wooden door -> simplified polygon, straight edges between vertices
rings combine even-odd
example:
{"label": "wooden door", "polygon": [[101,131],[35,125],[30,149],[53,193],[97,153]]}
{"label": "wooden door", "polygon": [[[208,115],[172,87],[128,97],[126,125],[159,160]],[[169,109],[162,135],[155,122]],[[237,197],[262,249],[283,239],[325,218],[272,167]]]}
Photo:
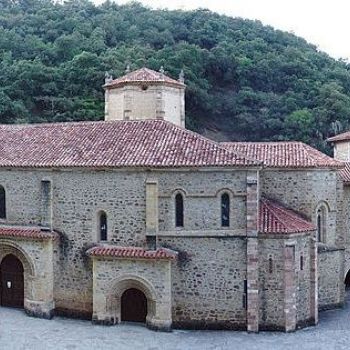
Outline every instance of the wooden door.
{"label": "wooden door", "polygon": [[134,288],[132,288],[125,291],[122,296],[121,301],[121,321],[140,322],[146,322],[147,310],[147,299],[143,292]]}
{"label": "wooden door", "polygon": [[1,283],[0,287],[1,299],[1,305],[3,306],[19,308],[23,308],[24,302],[24,283],[23,266],[19,259],[17,259],[14,255],[10,254],[5,257],[2,262],[0,268],[0,279]]}

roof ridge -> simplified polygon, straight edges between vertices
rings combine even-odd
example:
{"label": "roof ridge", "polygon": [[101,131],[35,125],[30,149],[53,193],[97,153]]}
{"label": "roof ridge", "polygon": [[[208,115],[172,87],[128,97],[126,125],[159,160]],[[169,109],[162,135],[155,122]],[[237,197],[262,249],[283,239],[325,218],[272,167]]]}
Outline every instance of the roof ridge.
{"label": "roof ridge", "polygon": [[138,123],[159,122],[163,122],[163,120],[155,118],[151,118],[153,119],[133,120],[92,120],[74,121],[52,122],[35,123],[11,124],[1,124],[0,122],[0,128],[3,127],[30,127],[51,126],[58,126],[63,125],[61,126],[70,125],[81,125],[102,124],[106,124],[129,123]]}
{"label": "roof ridge", "polygon": [[[278,223],[283,225],[284,229],[286,228],[286,223],[276,214],[275,210],[270,210],[270,215],[272,215]],[[271,201],[265,198],[261,198],[261,200],[266,207],[268,207],[268,209],[275,209],[277,208],[272,205],[271,206]]]}
{"label": "roof ridge", "polygon": [[166,120],[163,120],[164,122],[169,124],[188,133],[190,133],[199,138],[205,141],[217,146],[220,149],[228,153],[253,162],[257,164],[258,165],[263,165],[263,161],[247,156],[240,152],[230,150],[225,147],[220,145],[220,142],[215,141],[204,136],[196,132],[181,126],[172,123]]}
{"label": "roof ridge", "polygon": [[290,140],[292,141],[224,141],[219,143],[224,144],[230,145],[228,144],[270,144],[272,145],[277,144],[275,145],[282,144],[293,144],[304,143],[300,141]]}
{"label": "roof ridge", "polygon": [[300,143],[302,147],[313,162],[314,166],[318,167],[318,163],[317,159],[313,154],[309,152],[311,147],[312,150],[316,150],[314,148],[302,142],[300,142]]}

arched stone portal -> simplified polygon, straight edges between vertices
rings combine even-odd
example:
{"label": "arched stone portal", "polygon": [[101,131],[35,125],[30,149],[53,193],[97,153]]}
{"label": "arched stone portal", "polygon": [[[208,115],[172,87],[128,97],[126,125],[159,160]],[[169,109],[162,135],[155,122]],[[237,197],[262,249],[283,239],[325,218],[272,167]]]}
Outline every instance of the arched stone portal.
{"label": "arched stone portal", "polygon": [[[117,324],[124,320],[145,322],[148,328],[159,330],[170,331],[172,322],[171,291],[171,262],[177,258],[176,252],[165,250],[147,251],[139,247],[128,247],[108,246],[108,248],[97,246],[88,250],[88,254],[93,258],[93,314],[92,321],[97,324],[112,325]],[[133,253],[128,255],[124,252]]]}
{"label": "arched stone portal", "polygon": [[24,270],[23,265],[19,259],[13,254],[8,254],[2,261],[0,267],[0,302],[1,306],[20,308],[24,308]]}
{"label": "arched stone portal", "polygon": [[121,298],[121,321],[136,322],[140,322],[145,323],[147,315],[147,299],[144,293],[138,289],[134,288],[131,288],[124,291]]}
{"label": "arched stone portal", "polygon": [[19,307],[23,308],[28,315],[45,318],[52,318],[54,308],[53,291],[53,246],[55,243],[55,234],[51,233],[42,234],[40,230],[11,227],[11,230],[17,233],[19,237],[2,237],[7,233],[6,228],[0,229],[0,305],[5,306]]}

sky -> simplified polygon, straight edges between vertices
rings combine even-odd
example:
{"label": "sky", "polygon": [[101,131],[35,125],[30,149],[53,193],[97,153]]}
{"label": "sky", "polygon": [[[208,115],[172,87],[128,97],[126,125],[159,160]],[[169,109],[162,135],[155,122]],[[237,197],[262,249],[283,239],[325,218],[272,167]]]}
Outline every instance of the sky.
{"label": "sky", "polygon": [[[235,17],[241,17],[251,19],[257,19],[266,24],[285,31],[293,32],[297,35],[316,45],[319,49],[326,52],[335,58],[342,58],[350,61],[350,0],[223,0],[137,0],[150,7],[155,8],[184,9],[207,8],[213,11]],[[114,0],[120,4],[129,2],[129,0]],[[98,4],[104,0],[92,0]]]}

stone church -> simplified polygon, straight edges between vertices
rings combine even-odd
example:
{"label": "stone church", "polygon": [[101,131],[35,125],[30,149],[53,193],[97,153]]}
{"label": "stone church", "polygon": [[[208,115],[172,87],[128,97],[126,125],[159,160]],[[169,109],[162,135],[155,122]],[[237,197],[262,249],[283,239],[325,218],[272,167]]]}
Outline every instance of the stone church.
{"label": "stone church", "polygon": [[125,321],[145,323],[151,329],[168,331],[172,328],[205,329],[275,330],[292,331],[305,326],[317,324],[319,310],[341,307],[344,302],[345,282],[350,283],[347,272],[350,268],[350,132],[330,139],[335,145],[335,160],[302,142],[232,142],[218,143],[185,129],[185,83],[182,75],[176,80],[166,76],[163,70],[157,72],[144,68],[115,79],[107,75],[105,85],[105,121],[0,126],[0,306],[23,308],[28,315],[47,318],[60,315],[90,319],[96,324],[113,325]]}

